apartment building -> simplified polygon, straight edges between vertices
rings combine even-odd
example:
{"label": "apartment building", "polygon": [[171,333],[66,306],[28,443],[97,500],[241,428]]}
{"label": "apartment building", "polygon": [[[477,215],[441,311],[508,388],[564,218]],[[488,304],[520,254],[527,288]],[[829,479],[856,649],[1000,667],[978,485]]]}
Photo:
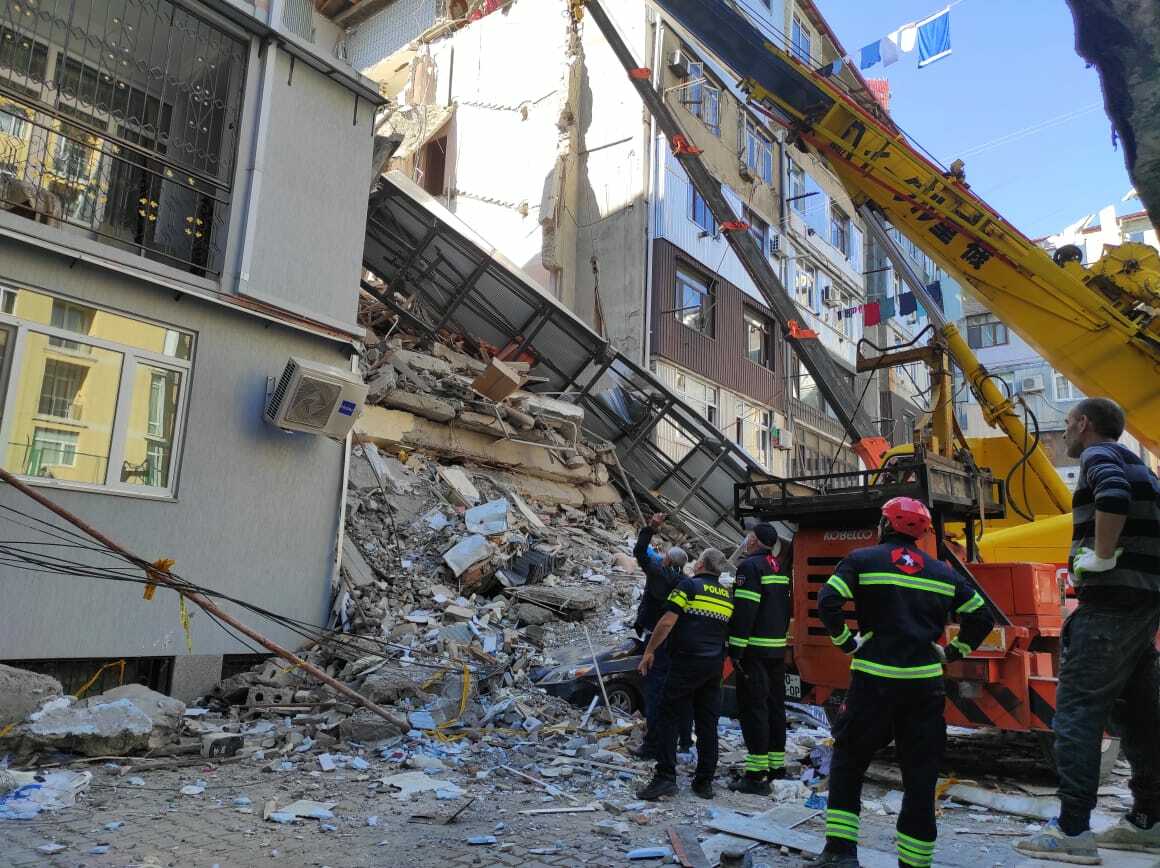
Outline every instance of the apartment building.
{"label": "apartment building", "polygon": [[[651,368],[658,377],[773,474],[788,475],[858,467],[845,433],[788,347],[759,293],[655,125],[599,30],[584,20],[576,27],[566,0],[514,0],[463,24],[438,5],[396,1],[360,23],[355,39],[361,45],[394,46],[390,52],[362,51],[357,62],[394,103],[379,132],[402,141],[388,167],[403,170],[629,357]],[[785,145],[784,135],[749,107],[735,80],[699,48],[695,39],[641,0],[606,5],[615,25],[675,115],[799,307],[801,326],[813,328],[860,392],[866,379],[854,373],[865,305],[865,232],[850,200],[824,162]],[[746,4],[753,22],[804,62],[819,67],[846,53],[812,2]],[[846,65],[838,78],[870,111],[884,111],[860,76]],[[689,446],[661,425],[657,441],[676,459]],[[869,416],[879,418],[880,398],[875,387],[865,397]]]}
{"label": "apartment building", "polygon": [[[285,434],[262,422],[269,384],[292,355],[351,371],[361,249],[378,89],[333,53],[344,32],[302,0],[256,4],[239,0],[88,0],[52,5],[12,0],[0,18],[0,389],[4,466],[145,559],[169,558],[187,579],[310,623],[326,620],[346,468],[342,445],[318,436]],[[222,655],[249,651],[240,641],[197,615],[186,636],[171,593],[143,602],[139,586],[26,569],[10,560],[0,568],[6,599],[0,618],[0,660],[58,660],[63,666],[124,657],[160,686],[189,697],[220,675]],[[4,507],[28,510],[29,502],[11,489],[0,494]],[[274,639],[294,641],[282,627],[263,625]]]}

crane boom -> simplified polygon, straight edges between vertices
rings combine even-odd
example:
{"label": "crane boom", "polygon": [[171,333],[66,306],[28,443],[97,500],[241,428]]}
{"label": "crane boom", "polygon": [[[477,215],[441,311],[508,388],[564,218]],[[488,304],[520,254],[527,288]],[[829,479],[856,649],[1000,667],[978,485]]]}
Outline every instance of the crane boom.
{"label": "crane boom", "polygon": [[[1160,368],[1160,261],[1141,245],[1124,245],[1087,270],[1075,262],[1057,263],[974,194],[962,176],[942,170],[924,156],[892,125],[866,111],[836,82],[775,45],[724,0],[653,0],[738,78],[744,91],[825,159],[858,206],[869,203],[1086,394],[1110,396],[1125,409],[1129,429],[1147,448],[1160,453],[1160,389],[1155,388]],[[983,403],[995,395],[979,395]]]}

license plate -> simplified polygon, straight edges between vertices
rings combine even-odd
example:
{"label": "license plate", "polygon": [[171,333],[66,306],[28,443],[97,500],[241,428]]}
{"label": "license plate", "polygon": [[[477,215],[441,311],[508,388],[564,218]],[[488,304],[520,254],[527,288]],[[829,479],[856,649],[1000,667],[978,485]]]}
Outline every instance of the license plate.
{"label": "license plate", "polygon": [[801,699],[802,695],[802,691],[801,680],[799,676],[791,674],[785,674],[786,697],[793,699]]}

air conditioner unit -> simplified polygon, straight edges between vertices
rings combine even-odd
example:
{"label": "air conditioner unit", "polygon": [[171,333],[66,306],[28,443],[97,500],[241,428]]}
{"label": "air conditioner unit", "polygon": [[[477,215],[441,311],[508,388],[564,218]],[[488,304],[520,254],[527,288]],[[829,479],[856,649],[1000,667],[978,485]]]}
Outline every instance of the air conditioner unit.
{"label": "air conditioner unit", "polygon": [[348,371],[307,360],[292,357],[288,361],[266,405],[265,417],[269,423],[286,430],[318,434],[341,440],[347,436],[361,412],[367,396],[367,388],[358,375]]}
{"label": "air conditioner unit", "polygon": [[784,251],[780,234],[775,230],[771,229],[769,237],[769,254],[775,256],[784,256]]}
{"label": "air conditioner unit", "polygon": [[1043,392],[1045,387],[1044,378],[1040,375],[1036,375],[1022,378],[1020,382],[1020,391],[1026,393]]}
{"label": "air conditioner unit", "polygon": [[682,79],[689,78],[691,73],[690,64],[691,62],[686,52],[681,49],[677,49],[672,52],[669,60],[668,67],[673,74]]}
{"label": "air conditioner unit", "polygon": [[829,307],[841,307],[839,291],[832,286],[823,288],[822,299],[824,304]]}

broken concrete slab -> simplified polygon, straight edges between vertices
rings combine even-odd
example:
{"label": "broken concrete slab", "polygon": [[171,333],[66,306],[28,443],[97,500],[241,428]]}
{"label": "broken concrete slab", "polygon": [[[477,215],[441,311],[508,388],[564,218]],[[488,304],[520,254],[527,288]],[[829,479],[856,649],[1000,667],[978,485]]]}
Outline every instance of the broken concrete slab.
{"label": "broken concrete slab", "polygon": [[360,587],[370,585],[378,579],[378,575],[368,563],[357,545],[349,536],[345,536],[343,540],[341,567],[345,570],[346,574],[355,587]]}
{"label": "broken concrete slab", "polygon": [[62,686],[55,678],[26,670],[0,664],[0,729],[10,724],[16,724],[25,720],[28,715],[42,706],[46,701],[62,695]]}
{"label": "broken concrete slab", "polygon": [[474,507],[482,499],[480,493],[472,481],[470,476],[462,467],[454,465],[448,465],[437,468],[438,476],[451,488],[452,499],[467,507]]}
{"label": "broken concrete slab", "polygon": [[382,405],[409,412],[435,422],[448,422],[457,417],[463,408],[460,402],[445,400],[396,388],[383,393],[379,402]]}
{"label": "broken concrete slab", "polygon": [[29,722],[15,731],[28,745],[77,753],[87,756],[122,755],[159,746],[180,726],[185,707],[181,702],[150,690],[142,685],[127,685],[80,702],[66,696],[52,701],[29,717]]}
{"label": "broken concrete slab", "polygon": [[462,539],[443,554],[443,560],[456,576],[460,577],[472,566],[490,557],[496,551],[484,536],[473,534]]}
{"label": "broken concrete slab", "polygon": [[470,532],[490,536],[502,533],[508,529],[508,513],[510,505],[507,499],[503,498],[487,502],[467,510],[464,515],[465,525]]}
{"label": "broken concrete slab", "polygon": [[464,790],[451,782],[435,778],[421,771],[399,773],[383,778],[381,782],[384,786],[396,788],[400,791],[393,794],[393,798],[403,801],[407,801],[417,794],[427,792],[454,794],[454,798],[464,795]]}
{"label": "broken concrete slab", "polygon": [[339,730],[344,739],[364,743],[373,743],[386,740],[403,734],[403,728],[389,721],[366,709],[358,709],[349,717],[341,721],[339,725]]}
{"label": "broken concrete slab", "polygon": [[598,596],[596,592],[581,588],[557,587],[523,587],[508,592],[516,599],[525,604],[541,604],[536,608],[544,608],[565,620],[579,620],[597,610],[600,599],[607,597]]}

